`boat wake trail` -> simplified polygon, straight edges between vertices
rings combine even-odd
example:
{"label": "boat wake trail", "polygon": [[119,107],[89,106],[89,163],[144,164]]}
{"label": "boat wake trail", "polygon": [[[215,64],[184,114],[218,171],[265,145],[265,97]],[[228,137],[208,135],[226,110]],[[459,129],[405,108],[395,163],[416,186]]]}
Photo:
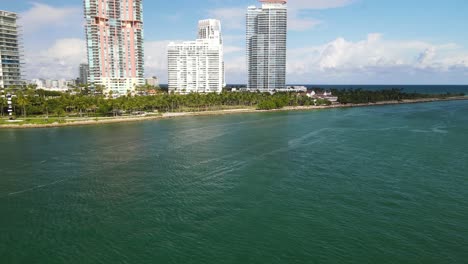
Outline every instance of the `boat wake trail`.
{"label": "boat wake trail", "polygon": [[7,195],[2,197],[2,198],[10,196],[13,196],[29,192],[34,191],[38,189],[44,188],[58,184],[68,180],[70,179],[61,179],[48,184],[40,185],[27,189],[15,192],[12,192]]}

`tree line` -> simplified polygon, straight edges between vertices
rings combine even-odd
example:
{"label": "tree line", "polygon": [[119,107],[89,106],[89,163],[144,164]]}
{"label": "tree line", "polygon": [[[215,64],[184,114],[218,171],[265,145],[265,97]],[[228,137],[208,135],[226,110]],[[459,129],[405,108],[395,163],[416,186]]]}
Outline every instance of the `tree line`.
{"label": "tree line", "polygon": [[[35,87],[28,87],[24,89],[12,89],[2,94],[11,93],[15,95],[12,100],[14,113],[18,116],[26,117],[30,115],[37,116],[47,116],[51,115],[59,117],[70,116],[91,116],[95,117],[102,116],[114,116],[138,112],[175,112],[216,110],[233,108],[252,107],[261,110],[279,109],[288,106],[330,105],[332,103],[325,99],[319,99],[310,98],[304,93],[278,93],[224,92],[220,94],[211,93],[207,94],[192,93],[187,95],[171,94],[154,87],[140,87],[136,89],[137,97],[131,94],[113,99],[112,95],[104,96],[103,87],[91,91],[88,86],[76,87],[72,92],[65,93],[33,89]],[[398,101],[406,99],[439,98],[464,94],[444,94],[440,95],[409,93],[405,93],[400,89],[379,90],[373,91],[358,89],[350,89],[344,90],[332,89],[333,95],[338,97],[338,102],[342,104],[351,104],[374,103],[384,101]],[[7,100],[3,95],[0,99],[0,106],[1,116],[7,115]],[[150,88],[158,91],[153,95],[145,95]]]}
{"label": "tree line", "polygon": [[[91,93],[86,90],[74,93],[66,93],[29,89],[16,90],[12,100],[14,113],[19,116],[47,116],[51,115],[59,117],[68,116],[114,116],[137,112],[172,112],[216,110],[233,108],[250,107],[265,110],[275,109],[290,106],[326,105],[331,103],[326,100],[319,100],[315,101],[304,94],[290,93],[242,93],[230,92],[203,94],[193,93],[185,95],[173,94],[161,91],[155,95],[141,96],[135,96],[129,95],[116,98],[107,97],[100,93]],[[7,106],[6,98],[0,98],[0,107],[4,117]]]}
{"label": "tree line", "polygon": [[445,94],[432,94],[410,93],[403,92],[403,89],[397,89],[375,90],[375,91],[359,89],[345,89],[341,90],[337,89],[332,89],[333,95],[338,97],[338,101],[342,104],[361,104],[374,103],[386,101],[396,101],[416,99],[429,98],[444,98],[454,96],[464,96],[464,94],[453,94],[449,93]]}

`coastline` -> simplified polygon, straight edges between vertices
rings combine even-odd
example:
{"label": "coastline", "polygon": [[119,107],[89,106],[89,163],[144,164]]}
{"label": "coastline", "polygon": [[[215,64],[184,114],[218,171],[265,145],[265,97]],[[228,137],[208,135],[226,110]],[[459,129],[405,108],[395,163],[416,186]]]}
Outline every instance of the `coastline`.
{"label": "coastline", "polygon": [[122,123],[168,119],[182,117],[201,116],[224,115],[232,114],[253,113],[278,112],[295,111],[303,111],[328,109],[343,108],[364,107],[405,104],[427,103],[431,102],[468,100],[468,97],[464,96],[456,96],[458,97],[438,98],[426,98],[410,100],[394,101],[384,101],[375,103],[361,104],[341,104],[326,106],[289,106],[281,109],[265,110],[258,110],[254,108],[244,108],[224,110],[203,111],[197,112],[184,112],[164,113],[160,115],[148,116],[127,117],[107,118],[101,119],[91,118],[83,120],[71,121],[62,123],[42,124],[6,124],[0,125],[0,129],[19,129],[42,128],[68,127],[71,126],[84,126],[105,124]]}

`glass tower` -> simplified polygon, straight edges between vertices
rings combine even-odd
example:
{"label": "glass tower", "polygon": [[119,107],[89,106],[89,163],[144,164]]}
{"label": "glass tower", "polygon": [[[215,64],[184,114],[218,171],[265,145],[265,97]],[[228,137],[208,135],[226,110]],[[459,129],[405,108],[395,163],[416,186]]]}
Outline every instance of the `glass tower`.
{"label": "glass tower", "polygon": [[246,43],[247,59],[248,81],[248,89],[252,90],[256,90],[264,92],[273,91],[277,89],[284,89],[286,85],[286,55],[287,33],[287,11],[286,0],[262,0],[262,7],[258,8],[254,6],[249,7],[247,13],[247,30]]}
{"label": "glass tower", "polygon": [[0,69],[0,88],[5,88],[16,87],[24,85],[22,78],[21,66],[22,52],[22,48],[20,28],[17,22],[18,16],[16,13],[0,10],[0,58],[1,62]]}

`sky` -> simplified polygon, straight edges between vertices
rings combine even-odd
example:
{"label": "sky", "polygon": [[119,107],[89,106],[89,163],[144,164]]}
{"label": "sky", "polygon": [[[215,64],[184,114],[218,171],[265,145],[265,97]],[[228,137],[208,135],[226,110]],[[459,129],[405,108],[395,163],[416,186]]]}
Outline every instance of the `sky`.
{"label": "sky", "polygon": [[[468,1],[463,0],[288,0],[288,32],[287,83],[292,84],[468,84],[468,36],[466,28],[468,24]],[[169,41],[195,40],[198,19],[216,18],[221,20],[225,44],[226,83],[241,84],[246,82],[245,33],[245,15],[248,5],[259,5],[258,0],[174,0],[168,1],[144,0],[145,76],[158,76],[163,84],[167,82],[167,65],[166,52]],[[79,64],[86,61],[84,25],[82,0],[0,0],[0,10],[6,10],[20,13],[23,35],[26,78],[68,79],[77,78]]]}

